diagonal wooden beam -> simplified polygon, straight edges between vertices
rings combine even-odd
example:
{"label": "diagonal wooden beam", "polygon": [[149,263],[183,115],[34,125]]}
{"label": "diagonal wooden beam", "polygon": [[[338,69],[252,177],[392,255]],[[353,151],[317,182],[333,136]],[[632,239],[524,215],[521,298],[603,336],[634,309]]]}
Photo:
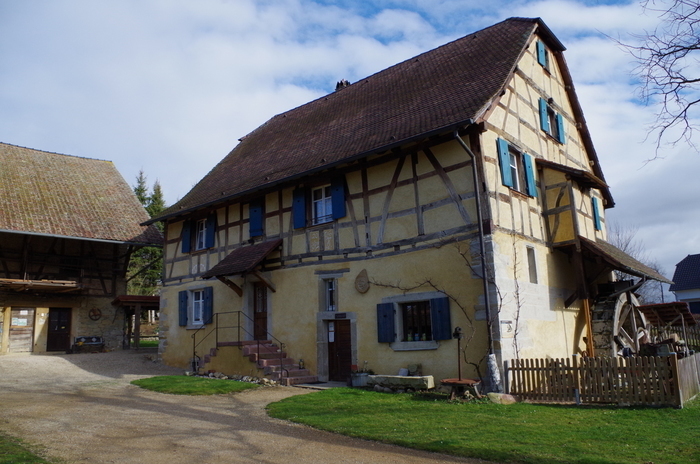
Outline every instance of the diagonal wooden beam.
{"label": "diagonal wooden beam", "polygon": [[273,292],[276,292],[276,289],[274,285],[271,281],[262,275],[259,271],[255,270],[251,272],[254,275],[267,287]]}
{"label": "diagonal wooden beam", "polygon": [[236,284],[225,277],[223,276],[217,276],[216,278],[223,283],[233,290],[239,297],[243,297],[243,291],[241,287],[240,287]]}

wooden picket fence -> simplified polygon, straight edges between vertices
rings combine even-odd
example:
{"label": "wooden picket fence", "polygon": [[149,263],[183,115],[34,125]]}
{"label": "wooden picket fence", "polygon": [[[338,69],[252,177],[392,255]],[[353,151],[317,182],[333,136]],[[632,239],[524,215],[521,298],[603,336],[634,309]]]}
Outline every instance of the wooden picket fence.
{"label": "wooden picket fence", "polygon": [[587,404],[598,403],[612,403],[622,405],[669,406],[682,407],[684,403],[700,392],[700,353],[678,360],[675,354],[666,357],[589,358],[576,355],[571,358],[551,359],[517,359],[505,363],[506,392],[532,402],[549,402]]}

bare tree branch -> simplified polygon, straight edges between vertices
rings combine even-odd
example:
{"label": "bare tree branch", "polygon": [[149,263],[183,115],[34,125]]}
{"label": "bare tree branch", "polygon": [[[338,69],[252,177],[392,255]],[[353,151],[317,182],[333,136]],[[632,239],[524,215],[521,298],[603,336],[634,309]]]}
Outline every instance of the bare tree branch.
{"label": "bare tree branch", "polygon": [[673,146],[683,141],[697,152],[698,148],[693,141],[694,130],[697,129],[698,103],[700,103],[700,70],[698,52],[700,48],[700,2],[696,0],[646,0],[641,3],[646,11],[657,14],[661,22],[654,30],[642,35],[632,36],[639,41],[638,46],[617,41],[638,61],[635,71],[641,82],[640,93],[644,100],[658,105],[657,120],[650,126],[650,133],[656,133],[657,153],[663,143],[667,141]]}

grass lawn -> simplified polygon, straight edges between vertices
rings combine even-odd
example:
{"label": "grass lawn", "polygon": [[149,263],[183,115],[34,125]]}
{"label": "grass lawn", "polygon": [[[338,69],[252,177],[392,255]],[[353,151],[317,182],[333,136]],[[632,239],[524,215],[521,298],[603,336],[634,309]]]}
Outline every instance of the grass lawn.
{"label": "grass lawn", "polygon": [[560,464],[700,464],[700,400],[693,401],[681,410],[668,408],[656,409],[519,404],[504,406],[484,402],[474,403],[449,402],[442,394],[388,394],[349,388],[338,388],[307,395],[300,395],[269,405],[268,410],[273,417],[301,423],[332,432],[414,448],[505,463]]}
{"label": "grass lawn", "polygon": [[49,461],[42,458],[36,454],[24,443],[19,439],[0,433],[0,464],[49,464],[56,461]]}
{"label": "grass lawn", "polygon": [[139,345],[139,347],[143,348],[150,347],[158,347],[159,343],[159,340],[140,340]]}
{"label": "grass lawn", "polygon": [[178,376],[157,376],[133,381],[130,383],[149,390],[162,393],[186,395],[207,395],[231,393],[259,387],[259,385],[250,383],[232,380],[213,379],[200,377]]}

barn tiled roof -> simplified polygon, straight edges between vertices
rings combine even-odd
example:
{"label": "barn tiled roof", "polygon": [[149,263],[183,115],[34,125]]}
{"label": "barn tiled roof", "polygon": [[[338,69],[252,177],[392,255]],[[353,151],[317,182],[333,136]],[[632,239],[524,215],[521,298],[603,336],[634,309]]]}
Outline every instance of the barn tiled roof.
{"label": "barn tiled roof", "polygon": [[162,234],[153,226],[144,227],[139,225],[150,217],[138,201],[131,188],[124,180],[112,162],[64,155],[0,143],[0,231],[4,231],[158,245],[163,243]]}
{"label": "barn tiled roof", "polygon": [[375,153],[438,133],[445,133],[464,126],[480,117],[505,86],[534,32],[539,31],[547,37],[553,50],[562,51],[563,47],[539,19],[511,18],[502,22],[407,60],[314,101],[274,117],[248,135],[184,197],[155,220],[160,220],[235,197],[347,161]]}
{"label": "barn tiled roof", "polygon": [[674,284],[669,287],[671,292],[679,291],[695,289],[700,289],[700,254],[696,254],[694,255],[689,255],[678,263],[675,270],[673,278]]}

